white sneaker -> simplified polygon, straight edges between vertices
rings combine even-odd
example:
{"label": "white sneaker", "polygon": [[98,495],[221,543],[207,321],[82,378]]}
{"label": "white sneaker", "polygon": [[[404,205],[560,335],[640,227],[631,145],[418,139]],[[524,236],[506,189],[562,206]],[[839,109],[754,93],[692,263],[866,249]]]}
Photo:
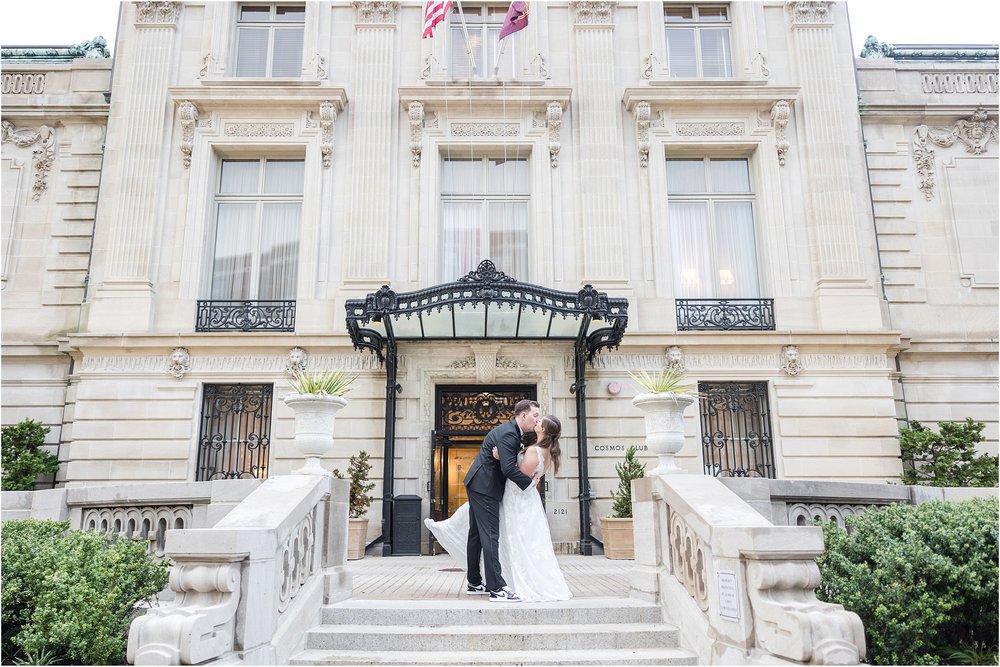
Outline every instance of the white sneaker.
{"label": "white sneaker", "polygon": [[469,595],[487,595],[488,592],[484,584],[474,585],[468,584],[464,594]]}
{"label": "white sneaker", "polygon": [[489,602],[521,602],[521,600],[509,587],[503,587],[495,591],[491,591],[489,594]]}

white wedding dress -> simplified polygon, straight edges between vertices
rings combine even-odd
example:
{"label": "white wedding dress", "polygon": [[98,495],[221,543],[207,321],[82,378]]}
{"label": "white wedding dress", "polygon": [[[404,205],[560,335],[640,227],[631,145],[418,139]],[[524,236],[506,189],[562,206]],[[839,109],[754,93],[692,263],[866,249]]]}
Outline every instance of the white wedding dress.
{"label": "white wedding dress", "polygon": [[[559,601],[568,600],[572,597],[555,556],[548,524],[540,496],[534,484],[522,490],[512,480],[507,480],[500,511],[499,557],[502,575],[508,586],[525,602]],[[466,567],[469,524],[469,506],[466,502],[448,519],[438,522],[425,518],[425,523],[448,553]],[[533,479],[539,479],[546,469],[544,451],[537,449],[539,460]],[[518,457],[521,463],[523,454]]]}

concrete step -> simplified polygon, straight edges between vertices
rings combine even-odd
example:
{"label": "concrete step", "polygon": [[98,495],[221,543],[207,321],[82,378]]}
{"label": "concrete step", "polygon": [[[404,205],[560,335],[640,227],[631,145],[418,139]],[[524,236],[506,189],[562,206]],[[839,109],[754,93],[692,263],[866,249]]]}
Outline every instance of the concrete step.
{"label": "concrete step", "polygon": [[289,661],[290,665],[416,665],[423,666],[446,665],[513,665],[578,665],[585,666],[624,665],[697,665],[696,656],[684,650],[673,648],[643,648],[639,649],[497,651],[491,652],[463,651],[423,651],[419,652],[397,651],[337,651],[310,649],[300,652]]}
{"label": "concrete step", "polygon": [[324,607],[321,613],[321,623],[329,625],[394,625],[401,626],[500,625],[583,624],[658,623],[663,619],[658,605],[637,600],[604,598],[577,599],[561,602],[508,604],[491,603],[483,596],[466,596],[458,600],[401,601],[397,600],[350,600]]}
{"label": "concrete step", "polygon": [[433,627],[412,625],[419,620],[414,618],[409,625],[387,625],[375,626],[322,624],[307,631],[306,648],[336,651],[358,651],[381,652],[391,647],[393,651],[407,652],[442,651],[474,651],[478,652],[509,651],[524,653],[530,651],[597,650],[655,648],[676,648],[678,640],[677,628],[661,623],[598,624],[492,625],[454,625]]}

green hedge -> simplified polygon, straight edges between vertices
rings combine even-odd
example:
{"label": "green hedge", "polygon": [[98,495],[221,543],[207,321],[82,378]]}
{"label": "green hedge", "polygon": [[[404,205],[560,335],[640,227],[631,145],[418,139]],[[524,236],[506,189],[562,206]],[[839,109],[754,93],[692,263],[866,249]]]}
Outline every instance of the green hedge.
{"label": "green hedge", "polygon": [[903,664],[914,665],[960,663],[971,653],[992,655],[992,664],[996,664],[998,613],[998,503],[996,498],[982,498],[959,502],[931,502],[915,506],[895,505],[882,509],[873,509],[846,520],[849,533],[830,523],[824,525],[826,551],[818,561],[823,576],[818,596],[858,613],[865,626],[869,662],[882,665]]}
{"label": "green hedge", "polygon": [[39,448],[44,445],[45,436],[50,432],[49,428],[34,420],[27,419],[15,425],[3,426],[0,430],[2,434],[2,491],[29,491],[34,489],[35,482],[39,475],[56,473],[59,466],[58,457]]}
{"label": "green hedge", "polygon": [[168,576],[167,563],[158,563],[145,553],[145,543],[92,532],[69,531],[67,522],[27,520],[4,522],[2,538],[2,659],[6,663],[17,660],[35,664],[124,664],[128,625],[136,615],[135,604],[164,589]]}

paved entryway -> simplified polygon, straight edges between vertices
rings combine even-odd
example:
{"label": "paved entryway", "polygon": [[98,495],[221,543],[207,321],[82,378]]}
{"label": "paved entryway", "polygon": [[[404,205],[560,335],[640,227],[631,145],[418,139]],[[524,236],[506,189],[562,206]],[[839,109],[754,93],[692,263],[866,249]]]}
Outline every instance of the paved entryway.
{"label": "paved entryway", "polygon": [[[371,555],[356,561],[348,561],[348,569],[353,573],[353,599],[358,600],[420,600],[461,598],[465,583],[465,569],[448,555],[430,556],[380,557]],[[627,598],[629,594],[628,578],[635,562],[631,560],[610,560],[600,556],[560,555],[558,561],[575,599],[594,598]]]}

